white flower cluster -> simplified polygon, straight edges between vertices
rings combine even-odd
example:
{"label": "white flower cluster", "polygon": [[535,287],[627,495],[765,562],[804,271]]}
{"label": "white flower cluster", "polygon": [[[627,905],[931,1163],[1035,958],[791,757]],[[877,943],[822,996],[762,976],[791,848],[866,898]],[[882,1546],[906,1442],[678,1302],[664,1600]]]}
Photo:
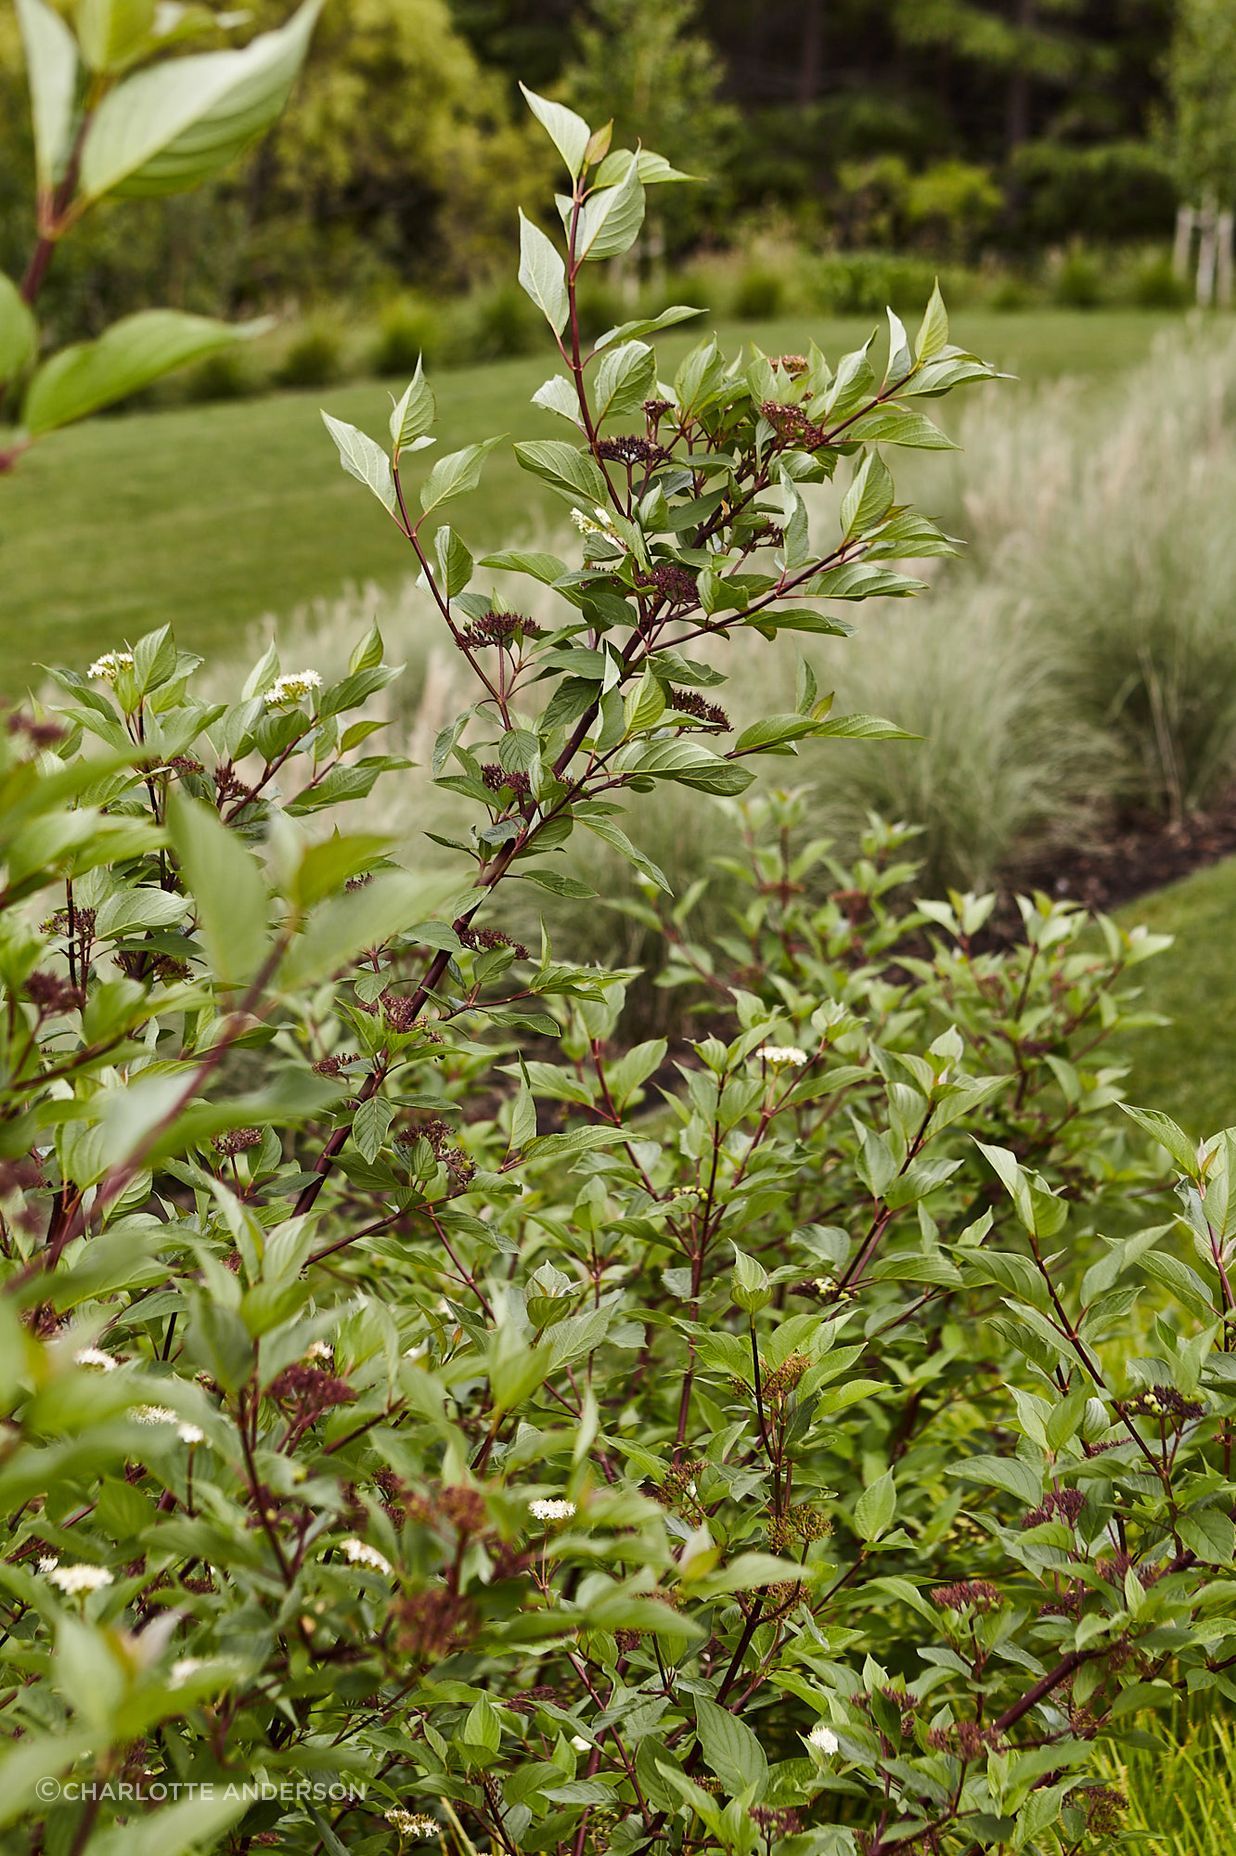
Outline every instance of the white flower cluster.
{"label": "white flower cluster", "polygon": [[74,1361],[79,1367],[96,1368],[104,1372],[114,1371],[119,1364],[115,1357],[100,1349],[92,1346],[79,1349],[74,1355]]}
{"label": "white flower cluster", "polygon": [[90,666],[88,674],[92,679],[101,680],[114,684],[120,672],[134,668],[134,658],[131,652],[124,651],[111,651],[103,654]]}
{"label": "white flower cluster", "polygon": [[169,1687],[180,1687],[201,1670],[209,1666],[206,1659],[191,1657],[186,1657],[177,1660],[172,1664],[169,1676]]}
{"label": "white flower cluster", "polygon": [[570,1519],[576,1514],[576,1503],[566,1499],[534,1499],[529,1502],[529,1511],[535,1519],[547,1522]]}
{"label": "white flower cluster", "polygon": [[596,505],[591,514],[576,507],[569,512],[571,520],[582,535],[600,537],[625,550],[628,545],[622,536],[616,532],[612,515],[602,506]]}
{"label": "white flower cluster", "polygon": [[390,1575],[393,1569],[390,1563],[380,1551],[355,1536],[345,1538],[340,1544],[347,1559],[353,1564],[362,1565],[385,1575]]}
{"label": "white flower cluster", "polygon": [[813,1750],[828,1755],[836,1754],[841,1746],[837,1735],[828,1725],[821,1721],[812,1728],[807,1736],[807,1743]]}
{"label": "white flower cluster", "polygon": [[197,1444],[204,1440],[205,1434],[201,1427],[188,1421],[182,1421],[178,1414],[169,1408],[151,1405],[144,1405],[134,1409],[132,1415],[136,1422],[149,1426],[162,1425],[174,1426],[181,1441],[187,1444]]}
{"label": "white flower cluster", "polygon": [[280,676],[265,693],[264,702],[268,708],[291,706],[318,690],[322,688],[322,678],[316,670],[307,669]]}
{"label": "white flower cluster", "polygon": [[403,1836],[419,1840],[433,1840],[441,1835],[440,1825],[433,1819],[423,1814],[412,1813],[401,1807],[392,1807],[384,1813],[386,1820]]}
{"label": "white flower cluster", "polygon": [[759,1048],[759,1052],[766,1066],[772,1068],[783,1068],[800,1067],[808,1062],[808,1054],[801,1047],[767,1044]]}
{"label": "white flower cluster", "polygon": [[44,1572],[51,1582],[67,1595],[89,1593],[107,1586],[113,1582],[113,1574],[106,1568],[84,1564],[62,1566],[54,1559],[44,1559],[39,1561],[39,1569]]}

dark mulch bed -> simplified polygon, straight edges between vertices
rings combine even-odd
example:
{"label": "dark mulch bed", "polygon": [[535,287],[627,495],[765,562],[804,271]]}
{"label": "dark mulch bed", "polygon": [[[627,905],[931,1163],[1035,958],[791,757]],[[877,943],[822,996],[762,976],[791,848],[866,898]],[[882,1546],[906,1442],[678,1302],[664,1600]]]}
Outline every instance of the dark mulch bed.
{"label": "dark mulch bed", "polygon": [[1108,841],[1094,846],[1061,847],[1024,865],[1017,873],[1012,887],[1021,891],[1034,887],[1054,896],[1070,898],[1107,913],[1145,893],[1175,881],[1236,852],[1236,787],[1232,787],[1207,811],[1194,813],[1176,822],[1151,813],[1126,818]]}

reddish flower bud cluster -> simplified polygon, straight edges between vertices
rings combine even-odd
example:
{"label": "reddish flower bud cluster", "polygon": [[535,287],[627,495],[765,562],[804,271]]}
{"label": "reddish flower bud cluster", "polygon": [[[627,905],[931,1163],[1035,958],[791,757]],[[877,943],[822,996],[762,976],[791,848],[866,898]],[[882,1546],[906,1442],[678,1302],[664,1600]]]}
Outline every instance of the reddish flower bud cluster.
{"label": "reddish flower bud cluster", "polygon": [[1205,1406],[1198,1401],[1187,1399],[1176,1388],[1156,1383],[1150,1390],[1140,1392],[1128,1400],[1116,1401],[1115,1408],[1118,1414],[1131,1417],[1149,1417],[1159,1419],[1177,1428],[1192,1420],[1200,1419],[1205,1414]]}
{"label": "reddish flower bud cluster", "polygon": [[996,1608],[1001,1602],[998,1589],[986,1580],[972,1580],[952,1583],[935,1589],[930,1593],[931,1601],[942,1610],[959,1611],[970,1607],[981,1612]]}
{"label": "reddish flower bud cluster", "polygon": [[286,1410],[298,1429],[302,1429],[325,1411],[354,1401],[356,1395],[346,1381],[321,1367],[304,1362],[296,1362],[283,1369],[271,1383],[267,1390],[269,1397]]}
{"label": "reddish flower bud cluster", "polygon": [[646,438],[635,435],[621,435],[600,440],[596,448],[596,455],[602,459],[619,462],[629,466],[641,463],[649,467],[669,461],[672,455],[666,448]]}
{"label": "reddish flower bud cluster", "polygon": [[225,1158],[229,1158],[260,1145],[263,1138],[262,1129],[255,1127],[241,1127],[226,1131],[215,1137],[212,1143],[218,1153]]}
{"label": "reddish flower bud cluster", "polygon": [[978,1760],[989,1750],[998,1751],[1004,1744],[1002,1735],[993,1727],[974,1721],[966,1720],[947,1727],[929,1729],[926,1737],[929,1746],[934,1750],[952,1754],[966,1761]]}
{"label": "reddish flower bud cluster", "polygon": [[504,931],[494,928],[469,929],[465,928],[458,931],[459,938],[465,947],[473,951],[491,951],[503,947],[511,949],[518,959],[526,960],[531,957],[526,946],[507,935]]}
{"label": "reddish flower bud cluster", "polygon": [[472,1624],[472,1610],[467,1600],[443,1586],[428,1588],[397,1600],[393,1608],[396,1644],[399,1650],[417,1661],[437,1662],[461,1646],[469,1634]]}
{"label": "reddish flower bud cluster", "polygon": [[25,987],[27,996],[39,1009],[42,1014],[50,1015],[65,1013],[79,1009],[84,1004],[81,989],[52,973],[37,969],[26,978]]}
{"label": "reddish flower bud cluster", "polygon": [[544,628],[529,616],[521,613],[498,611],[491,611],[475,621],[458,635],[459,645],[469,648],[482,648],[490,646],[507,649],[527,639],[543,636]]}
{"label": "reddish flower bud cluster", "polygon": [[322,1076],[337,1076],[344,1069],[357,1060],[357,1052],[338,1052],[319,1060],[312,1065],[313,1072]]}
{"label": "reddish flower bud cluster", "polygon": [[637,575],[637,585],[656,590],[671,608],[693,605],[698,597],[696,580],[689,570],[675,563],[659,563],[646,572]]}
{"label": "reddish flower bud cluster", "polygon": [[1085,1502],[1084,1492],[1079,1489],[1069,1489],[1062,1491],[1049,1493],[1039,1507],[1028,1512],[1023,1519],[1023,1527],[1028,1529],[1058,1518],[1070,1526],[1075,1525]]}
{"label": "reddish flower bud cluster", "polygon": [[41,750],[56,746],[65,739],[67,731],[57,722],[50,720],[39,720],[19,712],[11,712],[6,719],[7,732],[14,737],[23,736],[33,748]]}
{"label": "reddish flower bud cluster", "polygon": [[727,730],[732,726],[729,717],[723,708],[702,698],[697,691],[671,688],[669,692],[671,707],[680,713],[688,714],[705,723]]}
{"label": "reddish flower bud cluster", "polygon": [[530,792],[530,781],[527,773],[517,769],[507,769],[496,763],[486,763],[481,766],[481,777],[484,784],[490,791],[497,793],[509,790],[520,798],[527,797]]}
{"label": "reddish flower bud cluster", "polygon": [[827,441],[827,430],[809,419],[803,408],[771,401],[761,403],[761,413],[784,443],[792,444],[812,452]]}

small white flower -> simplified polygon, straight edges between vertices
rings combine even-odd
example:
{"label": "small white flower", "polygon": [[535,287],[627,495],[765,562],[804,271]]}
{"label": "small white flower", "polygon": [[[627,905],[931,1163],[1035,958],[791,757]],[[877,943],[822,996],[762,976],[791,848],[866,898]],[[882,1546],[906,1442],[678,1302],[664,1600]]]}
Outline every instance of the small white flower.
{"label": "small white flower", "polygon": [[90,678],[114,684],[121,672],[132,668],[134,664],[134,656],[128,651],[112,651],[103,654],[91,665],[88,673]]}
{"label": "small white flower", "polygon": [[322,687],[322,678],[316,670],[306,669],[298,672],[288,673],[278,678],[265,694],[264,701],[268,709],[293,705]]}
{"label": "small white flower", "polygon": [[107,1586],[113,1582],[113,1574],[106,1568],[84,1564],[61,1566],[57,1564],[52,1567],[48,1574],[49,1580],[67,1595],[92,1592]]}
{"label": "small white flower", "polygon": [[385,1575],[390,1575],[393,1570],[390,1563],[380,1551],[356,1537],[347,1537],[340,1543],[346,1558],[353,1564],[365,1566]]}
{"label": "small white flower", "polygon": [[586,536],[598,536],[621,547],[627,546],[621,537],[615,532],[613,518],[608,511],[600,506],[595,506],[594,513],[590,514],[578,508],[571,508],[570,517],[580,534]]}
{"label": "small white flower", "polygon": [[112,1355],[98,1348],[92,1346],[79,1349],[74,1355],[74,1361],[80,1367],[97,1368],[106,1373],[116,1369],[119,1363]]}
{"label": "small white flower", "polygon": [[800,1067],[808,1062],[808,1054],[799,1047],[768,1044],[761,1047],[759,1052],[766,1066],[773,1068]]}
{"label": "small white flower", "polygon": [[59,1564],[58,1555],[44,1555],[37,1561],[38,1571],[45,1575],[49,1575]]}
{"label": "small white flower", "polygon": [[169,1686],[180,1687],[193,1676],[208,1665],[205,1659],[193,1657],[187,1657],[176,1660],[172,1665],[169,1676]]}
{"label": "small white flower", "polygon": [[421,1840],[433,1840],[441,1835],[440,1827],[435,1820],[422,1814],[411,1813],[402,1807],[390,1807],[384,1814],[386,1820],[403,1836]]}
{"label": "small white flower", "polygon": [[807,1744],[813,1749],[827,1755],[836,1754],[840,1748],[840,1742],[835,1732],[825,1723],[821,1721],[813,1727],[807,1737]]}
{"label": "small white flower", "polygon": [[572,1737],[570,1744],[573,1749],[580,1752],[587,1752],[591,1750],[591,1743],[582,1736],[578,1734]]}
{"label": "small white flower", "polygon": [[311,1343],[307,1349],[304,1357],[308,1360],[329,1360],[332,1356],[332,1348],[329,1342],[320,1339]]}
{"label": "small white flower", "polygon": [[188,1445],[195,1445],[204,1441],[205,1433],[203,1429],[197,1425],[189,1422],[180,1422],[177,1427],[179,1440]]}
{"label": "small white flower", "polygon": [[171,1425],[178,1425],[180,1421],[177,1413],[168,1408],[154,1405],[144,1405],[134,1409],[132,1415],[136,1422],[151,1426],[166,1424]]}
{"label": "small white flower", "polygon": [[576,1514],[576,1503],[566,1499],[535,1499],[528,1502],[529,1511],[535,1519],[543,1521],[552,1521],[570,1519]]}

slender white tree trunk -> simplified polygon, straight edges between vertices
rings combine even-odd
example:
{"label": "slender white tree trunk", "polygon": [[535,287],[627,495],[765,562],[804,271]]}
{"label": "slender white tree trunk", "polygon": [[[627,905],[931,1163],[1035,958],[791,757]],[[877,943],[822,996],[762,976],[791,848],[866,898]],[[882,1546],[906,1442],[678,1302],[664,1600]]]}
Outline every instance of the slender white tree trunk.
{"label": "slender white tree trunk", "polygon": [[1181,204],[1177,211],[1173,255],[1173,270],[1175,275],[1182,280],[1187,277],[1192,246],[1195,218],[1193,206]]}
{"label": "slender white tree trunk", "polygon": [[1199,306],[1208,307],[1214,303],[1217,260],[1217,214],[1213,196],[1204,201],[1200,216],[1200,234],[1198,256],[1196,288],[1196,299]]}
{"label": "slender white tree trunk", "polygon": [[1221,307],[1231,308],[1233,300],[1233,251],[1234,215],[1230,209],[1219,214],[1217,222],[1217,300]]}

